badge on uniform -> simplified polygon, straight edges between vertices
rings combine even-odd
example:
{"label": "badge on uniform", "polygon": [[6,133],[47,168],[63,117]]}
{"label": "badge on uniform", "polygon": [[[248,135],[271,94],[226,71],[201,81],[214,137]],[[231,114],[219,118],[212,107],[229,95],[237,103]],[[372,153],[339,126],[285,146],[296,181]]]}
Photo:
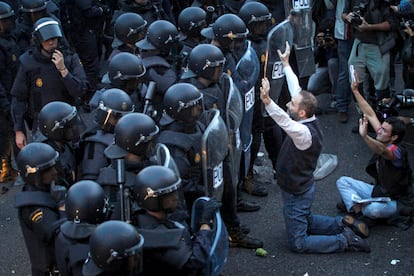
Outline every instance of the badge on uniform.
{"label": "badge on uniform", "polygon": [[30,217],[31,221],[35,223],[39,223],[43,218],[43,213],[42,209],[38,209],[36,210],[32,213]]}
{"label": "badge on uniform", "polygon": [[197,164],[201,161],[201,157],[199,153],[196,153],[195,155],[194,162]]}
{"label": "badge on uniform", "polygon": [[36,86],[38,87],[42,87],[43,85],[43,80],[41,78],[37,78],[35,84],[36,82]]}

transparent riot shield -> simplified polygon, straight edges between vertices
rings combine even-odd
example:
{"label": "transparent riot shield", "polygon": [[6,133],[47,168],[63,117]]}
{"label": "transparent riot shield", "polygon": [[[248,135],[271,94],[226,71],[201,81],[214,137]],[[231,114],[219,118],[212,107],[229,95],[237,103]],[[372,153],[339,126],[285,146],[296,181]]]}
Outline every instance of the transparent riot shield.
{"label": "transparent riot shield", "polygon": [[244,101],[244,111],[240,128],[240,136],[242,145],[242,149],[244,153],[244,171],[246,177],[250,163],[250,149],[253,138],[252,131],[252,126],[254,109],[255,99],[255,85],[259,77],[260,69],[260,63],[255,51],[251,45],[251,41],[247,40],[246,42],[246,50],[242,57],[239,60],[236,66],[237,75],[238,77],[234,81]]}
{"label": "transparent riot shield", "polygon": [[242,150],[239,127],[240,127],[243,116],[243,101],[240,93],[237,88],[234,84],[232,78],[227,74],[223,74],[220,79],[219,83],[221,88],[226,98],[226,110],[225,119],[229,137],[228,142],[228,155],[225,161],[225,165],[229,168],[224,171],[229,171],[232,184],[235,188],[237,186],[239,178],[239,170]]}
{"label": "transparent riot shield", "polygon": [[228,134],[226,126],[223,120],[220,116],[219,110],[213,108],[204,112],[202,116],[207,125],[202,137],[202,155],[201,157],[202,161],[203,179],[205,190],[205,195],[211,197],[221,200],[223,193],[224,184],[223,169],[223,163],[228,151]]}
{"label": "transparent riot shield", "polygon": [[[213,223],[213,227],[212,231],[213,235],[213,242],[209,256],[209,261],[205,271],[204,270],[203,275],[210,276],[218,276],[224,267],[224,266],[227,261],[228,251],[229,249],[228,236],[226,228],[220,214],[220,211],[217,211]],[[203,211],[204,203],[203,201],[207,201],[210,199],[207,197],[199,197],[194,203],[192,207],[191,226],[193,230],[198,229]]]}
{"label": "transparent riot shield", "polygon": [[289,19],[292,26],[293,34],[293,43],[296,59],[296,67],[298,70],[298,77],[301,78],[309,76],[315,72],[315,63],[313,53],[314,21],[313,23],[311,10],[312,4],[312,0],[285,0],[285,6],[290,12],[290,17]]}
{"label": "transparent riot shield", "polygon": [[155,147],[155,151],[154,160],[156,164],[172,169],[176,174],[178,176],[180,176],[180,174],[177,166],[175,162],[170,154],[168,147],[161,143],[157,143]]}
{"label": "transparent riot shield", "polygon": [[282,91],[283,84],[285,80],[285,76],[282,63],[277,52],[278,49],[284,53],[286,46],[286,41],[288,41],[291,46],[293,43],[293,33],[292,26],[289,20],[285,20],[274,27],[269,31],[267,38],[266,60],[265,65],[264,71],[266,76],[270,83],[270,90],[269,94],[272,99],[277,103]]}

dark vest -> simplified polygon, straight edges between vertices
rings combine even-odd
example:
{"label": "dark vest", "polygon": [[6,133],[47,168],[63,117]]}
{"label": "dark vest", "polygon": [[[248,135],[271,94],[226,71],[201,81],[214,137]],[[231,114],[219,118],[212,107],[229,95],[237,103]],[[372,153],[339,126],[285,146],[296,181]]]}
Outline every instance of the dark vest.
{"label": "dark vest", "polygon": [[322,149],[323,137],[322,131],[318,120],[316,119],[313,121],[304,123],[310,130],[312,137],[312,143],[311,147],[303,151],[297,149],[292,140],[288,135],[282,145],[279,155],[277,165],[277,173],[278,177],[277,181],[282,190],[294,194],[301,194],[309,190],[312,185],[314,180],[313,173],[316,167],[318,157]]}

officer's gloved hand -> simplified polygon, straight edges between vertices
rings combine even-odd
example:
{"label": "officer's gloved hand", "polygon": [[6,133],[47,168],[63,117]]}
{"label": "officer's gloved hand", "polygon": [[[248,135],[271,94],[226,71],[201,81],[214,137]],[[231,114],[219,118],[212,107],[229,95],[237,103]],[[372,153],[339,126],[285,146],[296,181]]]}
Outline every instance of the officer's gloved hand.
{"label": "officer's gloved hand", "polygon": [[216,199],[215,198],[211,198],[209,201],[205,201],[202,216],[201,214],[200,225],[205,224],[207,224],[212,228],[214,218],[217,211],[222,205],[222,203]]}

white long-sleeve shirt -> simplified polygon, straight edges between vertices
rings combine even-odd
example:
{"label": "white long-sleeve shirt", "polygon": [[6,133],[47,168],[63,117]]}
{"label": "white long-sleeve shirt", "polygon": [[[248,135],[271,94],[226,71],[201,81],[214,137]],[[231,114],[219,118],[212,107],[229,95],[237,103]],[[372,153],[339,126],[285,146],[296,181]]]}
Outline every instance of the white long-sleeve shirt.
{"label": "white long-sleeve shirt", "polygon": [[[298,121],[291,119],[289,115],[272,100],[271,100],[270,104],[265,107],[268,113],[272,118],[291,138],[296,147],[300,150],[305,150],[309,148],[312,144],[312,137],[309,128],[302,123],[313,121],[317,117],[313,116],[304,120]],[[292,98],[302,90],[297,77],[290,66],[285,66],[284,69],[289,91]]]}

